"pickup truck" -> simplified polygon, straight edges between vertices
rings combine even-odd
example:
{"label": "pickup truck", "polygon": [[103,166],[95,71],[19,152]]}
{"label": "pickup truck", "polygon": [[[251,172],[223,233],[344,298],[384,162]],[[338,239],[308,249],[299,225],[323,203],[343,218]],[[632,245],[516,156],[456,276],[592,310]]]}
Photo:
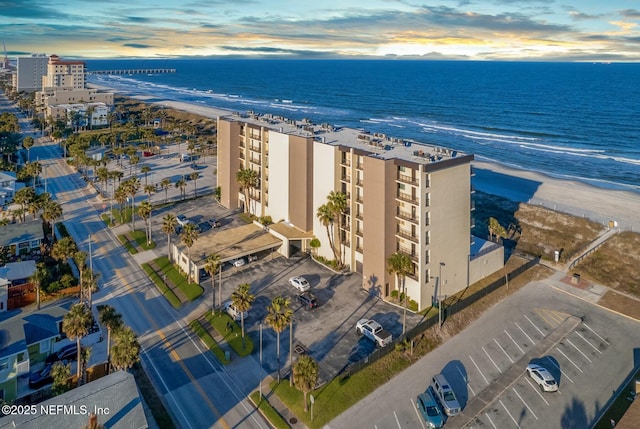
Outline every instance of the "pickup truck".
{"label": "pickup truck", "polygon": [[368,338],[375,342],[379,347],[383,347],[392,342],[392,335],[388,331],[384,330],[382,326],[377,322],[373,320],[369,319],[362,319],[357,322],[356,326],[356,330],[359,335],[363,335]]}

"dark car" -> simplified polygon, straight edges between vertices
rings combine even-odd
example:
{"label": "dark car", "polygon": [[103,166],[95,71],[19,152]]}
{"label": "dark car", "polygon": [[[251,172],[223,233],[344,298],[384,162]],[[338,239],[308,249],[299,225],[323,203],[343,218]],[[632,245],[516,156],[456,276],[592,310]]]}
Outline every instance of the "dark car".
{"label": "dark car", "polygon": [[71,360],[75,361],[77,358],[77,343],[73,343],[65,346],[56,352],[53,353],[46,358],[45,362],[47,364],[62,360]]}
{"label": "dark car", "polygon": [[[37,372],[31,374],[29,378],[29,387],[36,389],[53,382],[53,378],[51,374],[52,367],[56,362],[52,362],[45,365],[45,366],[41,371]],[[62,361],[63,365],[67,365],[67,360]]]}
{"label": "dark car", "polygon": [[299,302],[308,310],[317,308],[319,305],[319,303],[317,299],[314,295],[307,291],[300,294],[298,297]]}
{"label": "dark car", "polygon": [[220,221],[214,218],[212,218],[207,221],[212,228],[217,228],[221,226],[221,225]]}

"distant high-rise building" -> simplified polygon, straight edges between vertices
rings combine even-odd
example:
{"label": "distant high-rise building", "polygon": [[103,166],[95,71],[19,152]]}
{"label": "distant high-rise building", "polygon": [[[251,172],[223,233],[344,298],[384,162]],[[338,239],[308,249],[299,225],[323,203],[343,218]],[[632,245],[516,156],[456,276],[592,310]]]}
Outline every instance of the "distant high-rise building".
{"label": "distant high-rise building", "polygon": [[42,88],[42,78],[46,75],[47,71],[48,58],[46,54],[33,54],[29,57],[17,57],[16,77],[14,87],[17,92],[25,92],[29,93],[41,90]]}
{"label": "distant high-rise building", "polygon": [[42,83],[41,88],[60,88],[85,89],[85,72],[86,64],[81,61],[65,61],[56,55],[51,55],[48,60],[46,71],[46,75],[42,76]]}

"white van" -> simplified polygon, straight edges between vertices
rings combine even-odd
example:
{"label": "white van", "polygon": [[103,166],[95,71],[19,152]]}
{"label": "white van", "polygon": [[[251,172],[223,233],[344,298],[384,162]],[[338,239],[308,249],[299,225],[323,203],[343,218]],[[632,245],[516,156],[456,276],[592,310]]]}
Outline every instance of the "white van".
{"label": "white van", "polygon": [[[241,314],[231,302],[227,302],[225,305],[225,310],[229,315],[232,318],[236,321],[240,321],[241,319]],[[246,320],[248,316],[248,311],[246,311],[242,313],[242,317]]]}
{"label": "white van", "polygon": [[188,162],[192,160],[192,158],[190,154],[183,154],[185,153],[181,154],[181,161],[184,162]]}

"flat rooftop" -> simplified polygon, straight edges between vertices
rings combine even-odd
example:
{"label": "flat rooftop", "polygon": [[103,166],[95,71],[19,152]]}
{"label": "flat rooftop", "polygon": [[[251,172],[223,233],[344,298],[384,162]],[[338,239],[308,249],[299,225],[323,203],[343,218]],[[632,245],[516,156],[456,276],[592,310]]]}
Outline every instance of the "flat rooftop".
{"label": "flat rooftop", "polygon": [[430,164],[467,156],[471,158],[473,156],[455,150],[406,139],[391,136],[362,129],[355,129],[343,127],[337,127],[327,123],[315,124],[309,119],[295,120],[272,114],[259,114],[251,111],[246,114],[236,112],[232,114],[219,117],[225,120],[243,122],[270,129],[276,132],[304,137],[313,137],[318,142],[331,145],[343,146],[368,152],[369,156],[374,156],[381,159],[400,159],[420,164]]}

